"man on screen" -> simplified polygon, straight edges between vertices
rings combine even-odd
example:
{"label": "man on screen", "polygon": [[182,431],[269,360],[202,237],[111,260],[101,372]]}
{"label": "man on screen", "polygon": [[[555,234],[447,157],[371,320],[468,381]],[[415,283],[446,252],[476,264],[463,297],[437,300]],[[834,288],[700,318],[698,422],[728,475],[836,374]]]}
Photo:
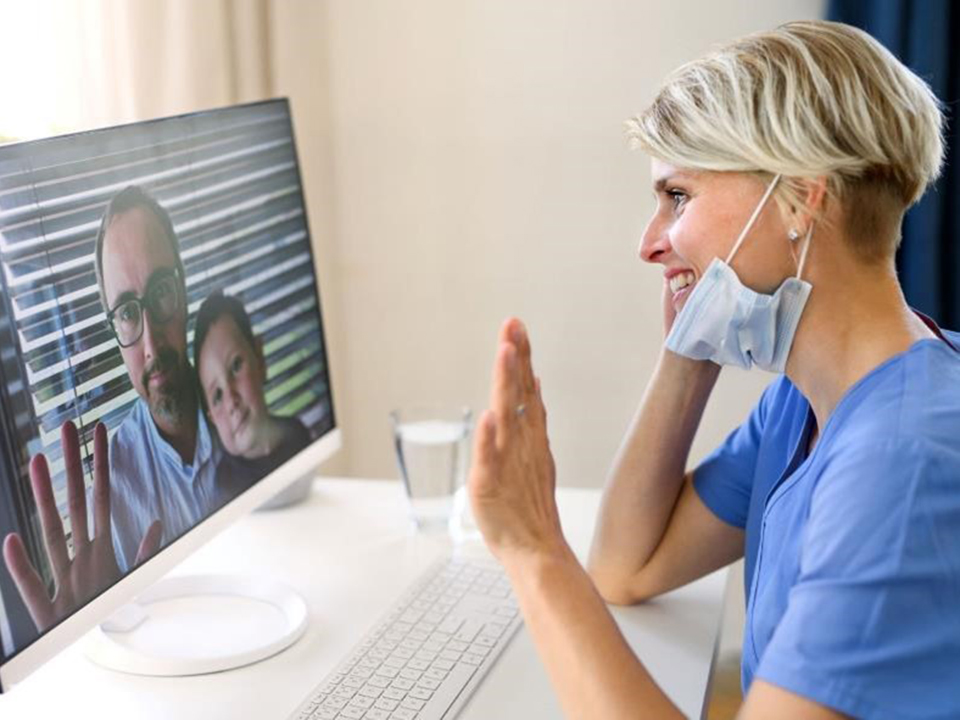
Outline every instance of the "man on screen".
{"label": "man on screen", "polygon": [[126,369],[139,398],[110,441],[110,461],[113,538],[122,572],[131,568],[141,539],[156,519],[161,521],[164,544],[188,530],[221,504],[215,480],[219,449],[201,413],[196,378],[187,356],[187,302],[185,274],[174,229],[166,211],[142,189],[131,185],[113,198],[104,213],[96,246],[96,266],[101,299],[107,318],[119,344]]}
{"label": "man on screen", "polygon": [[187,358],[187,303],[185,275],[174,230],[167,212],[142,189],[131,185],[114,197],[105,210],[97,237],[95,263],[101,301],[109,324],[119,344],[126,371],[139,396],[110,441],[108,466],[106,428],[99,424],[95,432],[94,535],[88,539],[87,514],[77,431],[71,422],[65,423],[62,434],[74,552],[70,558],[52,489],[46,460],[41,454],[31,460],[30,475],[56,588],[51,600],[18,535],[12,533],[4,542],[4,559],[39,630],[44,630],[113,582],[168,541],[182,534],[222,504],[216,481],[216,468],[221,452],[201,413],[196,376]]}

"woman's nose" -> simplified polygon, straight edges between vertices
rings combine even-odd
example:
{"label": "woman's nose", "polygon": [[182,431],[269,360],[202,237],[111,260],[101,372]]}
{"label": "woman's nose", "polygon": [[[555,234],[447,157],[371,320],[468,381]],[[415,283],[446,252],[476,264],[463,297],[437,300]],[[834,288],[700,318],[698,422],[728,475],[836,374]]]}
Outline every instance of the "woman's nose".
{"label": "woman's nose", "polygon": [[663,262],[671,247],[667,234],[662,226],[653,217],[644,230],[637,251],[641,260],[650,263]]}

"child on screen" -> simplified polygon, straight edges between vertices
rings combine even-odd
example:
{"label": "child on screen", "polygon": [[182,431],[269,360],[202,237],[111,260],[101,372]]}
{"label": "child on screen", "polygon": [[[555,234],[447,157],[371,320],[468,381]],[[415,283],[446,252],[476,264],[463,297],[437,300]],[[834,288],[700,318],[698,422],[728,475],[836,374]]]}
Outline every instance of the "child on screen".
{"label": "child on screen", "polygon": [[254,336],[250,320],[240,299],[223,295],[218,289],[203,301],[197,316],[194,349],[194,358],[206,414],[216,428],[225,453],[217,469],[217,485],[224,491],[226,499],[231,499],[267,475],[310,443],[309,430],[296,418],[271,415],[267,407],[264,389],[267,374],[262,340]]}

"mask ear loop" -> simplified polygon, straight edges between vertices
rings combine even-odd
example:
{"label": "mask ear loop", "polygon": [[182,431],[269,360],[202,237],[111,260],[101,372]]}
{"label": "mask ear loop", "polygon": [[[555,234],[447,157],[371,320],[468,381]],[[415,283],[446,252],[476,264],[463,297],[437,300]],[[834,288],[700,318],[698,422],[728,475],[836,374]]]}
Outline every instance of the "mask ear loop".
{"label": "mask ear loop", "polygon": [[798,267],[796,278],[801,280],[802,273],[805,265],[812,240],[812,236],[815,224],[812,220],[805,235],[804,242],[804,247],[802,251]]}
{"label": "mask ear loop", "polygon": [[734,246],[730,252],[725,262],[729,265],[737,251],[738,251],[750,230],[755,223],[781,178],[781,174],[777,173],[774,177],[758,205],[740,234]]}

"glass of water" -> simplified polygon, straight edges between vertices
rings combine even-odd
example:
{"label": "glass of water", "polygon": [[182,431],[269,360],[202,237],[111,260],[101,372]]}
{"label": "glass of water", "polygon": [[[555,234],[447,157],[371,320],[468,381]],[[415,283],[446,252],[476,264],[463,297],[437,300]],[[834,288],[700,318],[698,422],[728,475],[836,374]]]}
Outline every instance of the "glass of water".
{"label": "glass of water", "polygon": [[458,521],[455,515],[455,499],[458,491],[464,486],[469,465],[469,440],[472,416],[469,408],[413,407],[391,412],[397,461],[410,503],[411,515],[418,528],[425,531],[453,531]]}

